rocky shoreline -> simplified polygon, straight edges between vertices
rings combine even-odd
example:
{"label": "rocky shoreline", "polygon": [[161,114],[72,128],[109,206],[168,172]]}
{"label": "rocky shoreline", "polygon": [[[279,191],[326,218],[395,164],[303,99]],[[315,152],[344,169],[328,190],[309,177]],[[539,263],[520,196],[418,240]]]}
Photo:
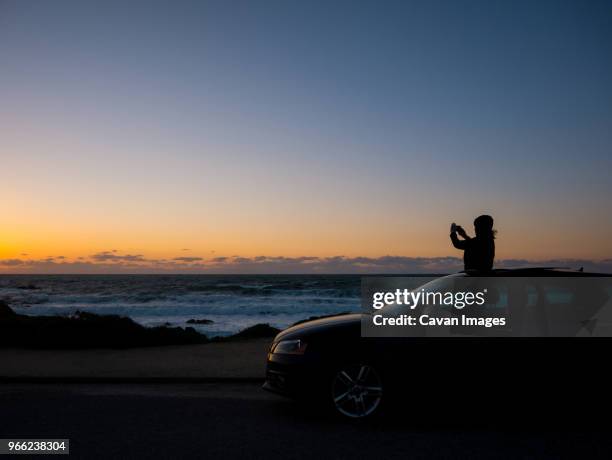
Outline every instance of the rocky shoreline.
{"label": "rocky shoreline", "polygon": [[0,347],[11,347],[41,349],[121,348],[144,347],[172,345],[190,345],[249,338],[273,337],[279,331],[267,324],[258,324],[227,338],[210,338],[191,327],[177,327],[163,326],[148,328],[138,324],[129,318],[115,315],[99,315],[85,312],[81,312],[69,317],[20,315],[14,312],[8,304],[0,301]]}

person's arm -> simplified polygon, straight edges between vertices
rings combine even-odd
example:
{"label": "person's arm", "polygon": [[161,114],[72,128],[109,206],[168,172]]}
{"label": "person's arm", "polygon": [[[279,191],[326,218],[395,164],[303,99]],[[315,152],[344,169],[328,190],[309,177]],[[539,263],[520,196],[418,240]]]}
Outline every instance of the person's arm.
{"label": "person's arm", "polygon": [[[460,226],[456,226],[456,232],[451,232],[450,236],[453,246],[458,249],[464,249],[467,247],[467,243],[471,238],[467,234],[464,229]],[[457,236],[458,233],[464,240],[460,240]]]}
{"label": "person's arm", "polygon": [[454,247],[458,249],[464,250],[465,249],[467,245],[467,241],[465,240],[460,240],[457,236],[457,232],[452,232],[450,235],[451,240]]}

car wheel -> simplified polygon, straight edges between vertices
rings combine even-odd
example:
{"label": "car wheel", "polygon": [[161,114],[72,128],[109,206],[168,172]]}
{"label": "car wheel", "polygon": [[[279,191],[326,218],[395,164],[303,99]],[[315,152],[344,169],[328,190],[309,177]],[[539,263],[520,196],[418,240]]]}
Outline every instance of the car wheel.
{"label": "car wheel", "polygon": [[379,373],[372,365],[366,364],[358,364],[356,365],[348,365],[339,367],[333,374],[332,383],[332,400],[335,410],[341,415],[355,419],[370,417],[377,412],[381,403],[383,394],[383,384]]}

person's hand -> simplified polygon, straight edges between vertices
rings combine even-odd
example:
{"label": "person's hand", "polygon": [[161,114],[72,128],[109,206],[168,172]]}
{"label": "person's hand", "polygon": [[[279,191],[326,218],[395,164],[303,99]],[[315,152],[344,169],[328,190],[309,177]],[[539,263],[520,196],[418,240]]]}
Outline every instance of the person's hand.
{"label": "person's hand", "polygon": [[461,237],[466,238],[467,238],[467,234],[466,232],[461,226],[457,225],[455,230]]}

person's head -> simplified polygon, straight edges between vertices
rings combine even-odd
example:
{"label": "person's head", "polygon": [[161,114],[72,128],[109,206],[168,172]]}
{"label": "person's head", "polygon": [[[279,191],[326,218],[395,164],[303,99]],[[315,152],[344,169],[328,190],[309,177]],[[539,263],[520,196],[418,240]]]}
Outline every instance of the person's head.
{"label": "person's head", "polygon": [[496,232],[493,228],[493,218],[489,215],[481,215],[474,220],[474,225],[476,236],[487,238],[494,238]]}

